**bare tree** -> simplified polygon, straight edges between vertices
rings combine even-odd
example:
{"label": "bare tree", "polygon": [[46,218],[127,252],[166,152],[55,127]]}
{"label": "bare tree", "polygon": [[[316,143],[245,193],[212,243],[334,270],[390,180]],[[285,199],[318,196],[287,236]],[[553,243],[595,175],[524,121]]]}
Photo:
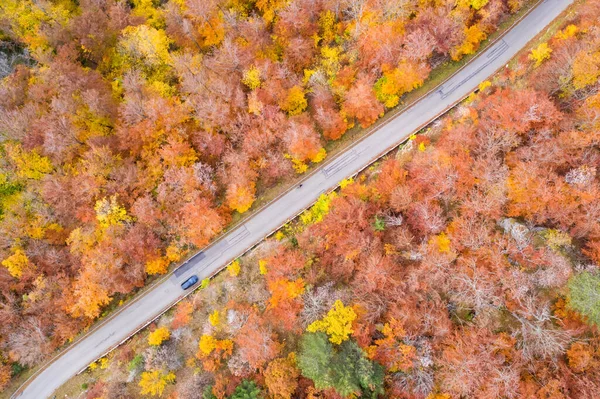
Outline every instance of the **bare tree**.
{"label": "bare tree", "polygon": [[329,282],[319,287],[307,290],[303,295],[304,307],[300,315],[303,327],[307,326],[313,322],[321,318],[331,307],[335,301],[335,295],[332,288],[333,286],[333,282]]}
{"label": "bare tree", "polygon": [[525,359],[548,358],[552,359],[564,353],[572,335],[567,331],[559,329],[552,325],[552,320],[557,318],[553,317],[548,303],[540,303],[530,296],[521,304],[521,308],[511,314],[520,322],[520,327],[513,331],[513,335],[518,339],[518,344]]}

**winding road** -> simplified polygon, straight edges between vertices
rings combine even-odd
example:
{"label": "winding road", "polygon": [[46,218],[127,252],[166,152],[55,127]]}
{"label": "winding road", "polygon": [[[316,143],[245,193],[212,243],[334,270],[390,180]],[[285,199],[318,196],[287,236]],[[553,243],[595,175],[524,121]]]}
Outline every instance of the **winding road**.
{"label": "winding road", "polygon": [[334,189],[340,181],[355,174],[404,141],[413,133],[430,122],[473,91],[479,84],[505,65],[511,58],[571,4],[572,0],[545,0],[502,37],[447,81],[405,111],[397,115],[377,130],[328,161],[305,178],[301,186],[297,186],[258,211],[255,215],[191,259],[183,266],[101,323],[85,337],[65,350],[26,382],[12,397],[22,399],[39,399],[51,397],[54,391],[93,361],[115,347],[158,316],[188,293],[182,291],[179,284],[195,273],[201,280],[213,275],[225,266],[314,202],[320,194]]}

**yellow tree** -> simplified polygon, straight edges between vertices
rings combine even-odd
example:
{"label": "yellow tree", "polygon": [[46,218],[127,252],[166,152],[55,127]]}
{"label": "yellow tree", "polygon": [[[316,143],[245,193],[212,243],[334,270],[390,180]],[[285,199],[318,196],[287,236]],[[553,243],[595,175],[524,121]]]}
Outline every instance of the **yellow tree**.
{"label": "yellow tree", "polygon": [[159,256],[146,262],[146,268],[145,266],[146,271],[149,275],[158,274],[163,274],[167,272],[169,264],[168,258]]}
{"label": "yellow tree", "polygon": [[421,86],[429,73],[429,69],[422,65],[411,62],[403,61],[398,67],[391,70],[385,71],[383,76],[375,83],[374,89],[378,100],[382,102],[387,108],[391,108],[397,105],[401,96],[405,93],[413,90]]}
{"label": "yellow tree", "polygon": [[136,67],[154,67],[169,63],[170,59],[168,50],[170,41],[164,31],[145,25],[139,25],[135,26],[128,26],[122,32],[122,36],[118,43],[117,50],[126,64],[127,69],[132,69]]}
{"label": "yellow tree", "polygon": [[357,315],[352,307],[346,307],[340,300],[336,300],[333,307],[323,319],[315,321],[307,327],[307,332],[324,332],[328,335],[331,342],[335,344],[340,344],[349,338],[353,331],[352,326],[353,321],[356,319]]}
{"label": "yellow tree", "polygon": [[539,44],[534,50],[533,48],[528,58],[535,62],[534,67],[540,66],[544,60],[549,59],[552,52],[552,50],[546,42]]}
{"label": "yellow tree", "polygon": [[238,276],[241,270],[239,259],[238,261],[237,259],[232,262],[231,262],[227,268],[228,271],[231,277],[235,277]]}
{"label": "yellow tree", "polygon": [[600,76],[600,51],[592,52],[582,50],[577,54],[573,64],[573,84],[576,89],[581,89],[593,84],[597,83]]}
{"label": "yellow tree", "polygon": [[155,330],[149,334],[148,339],[148,344],[152,346],[160,346],[162,343],[170,338],[170,332],[168,328],[166,327],[162,327]]}
{"label": "yellow tree", "polygon": [[5,147],[8,157],[16,169],[16,175],[20,178],[38,180],[53,170],[53,166],[49,159],[40,155],[35,151],[27,151],[22,148],[21,144],[7,143]]}
{"label": "yellow tree", "polygon": [[308,104],[305,96],[304,91],[301,87],[296,85],[291,88],[288,92],[285,98],[281,101],[279,105],[282,110],[286,112],[291,116],[300,114],[306,109]]}
{"label": "yellow tree", "polygon": [[259,69],[252,65],[249,69],[245,70],[243,74],[242,83],[243,83],[252,90],[256,89],[256,88],[260,87],[261,83],[261,74]]}
{"label": "yellow tree", "polygon": [[175,374],[171,372],[167,373],[162,372],[158,370],[152,371],[146,371],[141,374],[141,379],[138,385],[142,388],[141,390],[141,394],[144,395],[161,396],[164,391],[167,385],[175,382]]}
{"label": "yellow tree", "polygon": [[44,26],[66,26],[72,13],[77,10],[76,2],[71,0],[53,1],[19,0],[2,0],[0,3],[0,20],[4,20],[8,27],[6,31],[22,41],[33,51],[39,50],[44,50],[48,48],[48,40],[43,30]]}
{"label": "yellow tree", "polygon": [[21,248],[15,249],[13,254],[8,257],[1,262],[3,266],[7,268],[10,274],[15,278],[19,279],[22,275],[23,270],[28,266],[29,260]]}
{"label": "yellow tree", "polygon": [[464,31],[465,37],[462,43],[458,46],[454,47],[451,51],[451,56],[453,60],[458,61],[465,55],[473,54],[479,47],[480,42],[485,39],[487,35],[485,33],[478,24],[476,24],[469,27],[465,27]]}
{"label": "yellow tree", "polygon": [[128,216],[125,208],[118,204],[116,195],[112,195],[109,200],[107,197],[97,201],[94,208],[96,212],[96,217],[100,225],[105,228],[111,226],[121,224],[125,222],[131,221],[131,217]]}

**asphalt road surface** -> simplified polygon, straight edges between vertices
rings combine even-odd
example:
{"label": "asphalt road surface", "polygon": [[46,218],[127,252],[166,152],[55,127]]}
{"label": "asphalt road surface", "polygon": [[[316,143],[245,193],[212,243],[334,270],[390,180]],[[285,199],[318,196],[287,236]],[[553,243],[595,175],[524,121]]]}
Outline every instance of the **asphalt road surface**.
{"label": "asphalt road surface", "polygon": [[525,18],[500,40],[471,62],[451,79],[407,110],[397,116],[380,129],[325,164],[297,187],[265,207],[251,218],[191,260],[180,270],[123,309],[86,337],[69,348],[49,366],[31,380],[21,393],[12,397],[23,399],[39,399],[51,397],[54,391],[91,362],[108,351],[181,298],[184,293],[180,287],[181,282],[196,273],[201,280],[215,273],[295,215],[315,201],[321,193],[331,190],[342,180],[358,172],[382,154],[406,140],[411,134],[471,92],[483,81],[504,65],[537,34],[571,4],[572,0],[546,0],[540,4]]}

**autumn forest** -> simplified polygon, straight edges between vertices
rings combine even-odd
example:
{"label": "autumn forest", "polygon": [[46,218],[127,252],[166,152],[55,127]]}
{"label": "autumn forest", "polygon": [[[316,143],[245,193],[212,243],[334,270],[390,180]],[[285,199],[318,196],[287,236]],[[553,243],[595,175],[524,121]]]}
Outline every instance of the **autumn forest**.
{"label": "autumn forest", "polygon": [[[172,399],[274,398],[358,398],[457,399],[461,398],[594,399],[600,391],[600,161],[600,0],[582,0],[553,28],[454,109],[356,177],[342,181],[338,190],[321,196],[313,206],[240,259],[111,354],[90,365],[71,397],[112,399],[154,396]],[[250,212],[260,194],[298,177],[327,158],[329,146],[349,132],[369,127],[426,82],[433,72],[476,52],[483,41],[528,4],[515,0],[6,0],[0,4],[0,42],[27,55],[0,82],[0,392],[27,370],[37,366],[136,291],[218,236],[238,215]]]}

